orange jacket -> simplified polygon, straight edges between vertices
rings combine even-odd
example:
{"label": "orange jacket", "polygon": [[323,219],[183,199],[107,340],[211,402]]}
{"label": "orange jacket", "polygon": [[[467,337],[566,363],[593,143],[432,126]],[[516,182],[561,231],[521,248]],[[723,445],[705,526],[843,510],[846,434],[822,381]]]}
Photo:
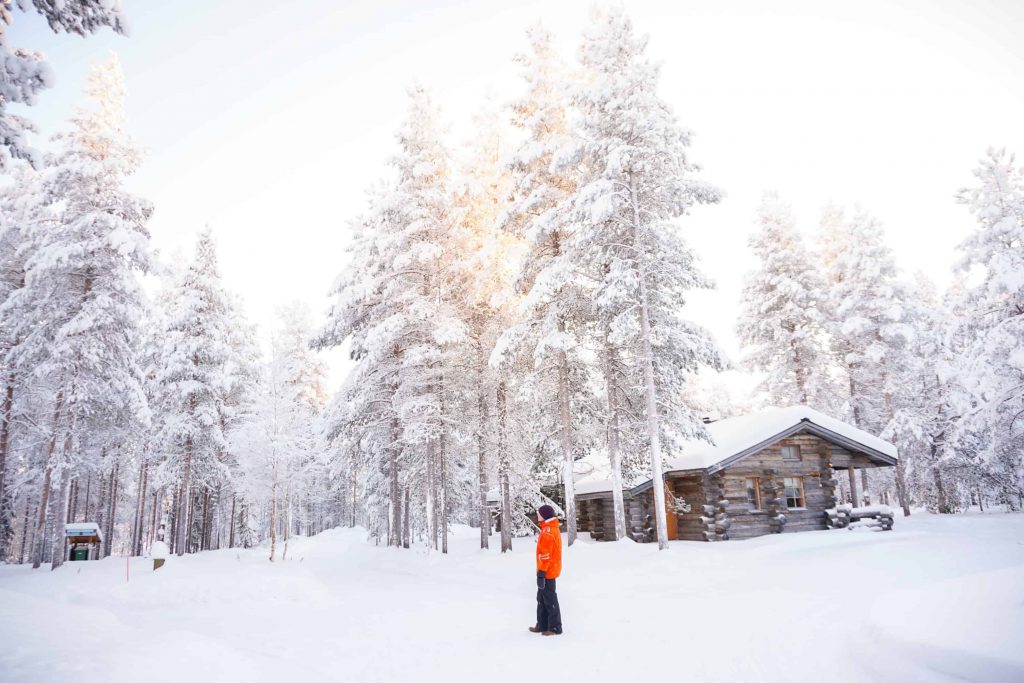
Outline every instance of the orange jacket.
{"label": "orange jacket", "polygon": [[538,571],[544,571],[546,579],[555,579],[559,577],[562,568],[561,549],[561,539],[558,518],[552,518],[541,523],[541,532],[538,539],[536,553],[536,565]]}

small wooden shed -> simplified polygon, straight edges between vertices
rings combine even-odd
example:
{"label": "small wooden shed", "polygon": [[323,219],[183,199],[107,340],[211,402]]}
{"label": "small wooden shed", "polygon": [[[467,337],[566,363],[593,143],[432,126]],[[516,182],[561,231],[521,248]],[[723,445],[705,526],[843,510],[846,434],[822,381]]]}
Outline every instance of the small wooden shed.
{"label": "small wooden shed", "polygon": [[80,561],[97,560],[101,558],[102,533],[98,524],[91,522],[65,524],[65,561]]}
{"label": "small wooden shed", "polygon": [[[855,502],[859,500],[855,472],[859,469],[895,466],[898,452],[891,443],[805,406],[792,406],[708,423],[706,429],[713,442],[698,441],[686,444],[680,457],[667,461],[664,474],[669,539],[702,541],[740,539],[773,533],[825,529],[831,527],[829,510],[836,509],[837,471],[846,470]],[[591,477],[577,483],[578,530],[590,532],[597,540],[612,540],[614,533],[611,486],[607,479]],[[651,479],[624,490],[627,532],[636,541],[654,540],[654,509]]]}

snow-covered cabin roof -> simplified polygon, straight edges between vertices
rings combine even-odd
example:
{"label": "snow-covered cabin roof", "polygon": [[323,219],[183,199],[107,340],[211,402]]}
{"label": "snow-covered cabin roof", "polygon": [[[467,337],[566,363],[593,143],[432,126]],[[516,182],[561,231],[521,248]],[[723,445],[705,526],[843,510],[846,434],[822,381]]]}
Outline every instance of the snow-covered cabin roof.
{"label": "snow-covered cabin roof", "polygon": [[102,541],[102,533],[98,524],[90,522],[81,522],[77,523],[70,523],[65,525],[65,534],[69,537],[95,537]]}
{"label": "snow-covered cabin roof", "polygon": [[[705,428],[714,443],[698,440],[686,442],[683,446],[684,455],[665,461],[665,473],[694,470],[707,470],[709,474],[719,471],[741,459],[793,434],[807,432],[865,455],[882,464],[895,465],[898,455],[894,445],[853,426],[805,406],[799,405],[783,408],[775,408],[743,416],[725,419],[707,424]],[[576,492],[579,496],[606,492],[612,489],[609,479],[587,478],[576,483]],[[634,488],[642,489],[651,484],[649,480]]]}

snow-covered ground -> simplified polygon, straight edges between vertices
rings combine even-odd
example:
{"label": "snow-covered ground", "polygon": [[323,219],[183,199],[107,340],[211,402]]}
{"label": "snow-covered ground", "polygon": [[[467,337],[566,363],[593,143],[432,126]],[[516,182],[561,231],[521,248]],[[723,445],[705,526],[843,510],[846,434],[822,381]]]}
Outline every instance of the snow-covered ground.
{"label": "snow-covered ground", "polygon": [[836,530],[715,544],[677,542],[660,554],[654,545],[579,543],[567,552],[559,589],[566,634],[550,639],[528,633],[535,607],[532,541],[519,539],[512,555],[478,550],[475,530],[457,527],[450,556],[374,547],[360,530],[339,529],[291,543],[288,561],[269,564],[264,551],[224,550],[171,560],[156,573],[148,560],[133,559],[127,583],[125,558],[70,564],[53,573],[21,566],[0,567],[0,681],[472,681],[823,681],[1024,681],[1024,515],[990,514],[940,518],[923,514],[898,520],[895,532]]}

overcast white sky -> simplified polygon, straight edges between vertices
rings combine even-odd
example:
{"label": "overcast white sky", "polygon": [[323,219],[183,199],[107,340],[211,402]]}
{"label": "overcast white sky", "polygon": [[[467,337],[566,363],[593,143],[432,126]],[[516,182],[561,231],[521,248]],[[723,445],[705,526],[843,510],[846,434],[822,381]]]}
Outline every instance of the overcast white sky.
{"label": "overcast white sky", "polygon": [[[59,129],[79,98],[87,67],[112,48],[119,53],[126,74],[131,132],[150,154],[132,186],[157,206],[151,226],[156,244],[165,254],[189,253],[195,233],[206,223],[216,231],[225,281],[244,297],[251,319],[266,328],[277,305],[301,298],[319,315],[328,304],[325,294],[344,261],[345,221],[363,209],[364,188],[383,172],[405,104],[405,87],[416,78],[433,88],[459,136],[488,92],[503,102],[520,88],[511,56],[524,47],[523,29],[538,19],[557,34],[571,57],[591,2],[468,2],[303,0],[124,0],[133,34],[127,39],[106,31],[88,39],[52,34],[38,18],[18,12],[8,37],[14,46],[41,49],[50,57],[58,82],[29,113],[47,135]],[[802,227],[812,229],[825,202],[861,203],[884,222],[900,265],[945,282],[971,218],[952,198],[989,144],[1024,152],[1024,1],[952,0],[863,2],[680,0],[672,2],[624,2],[638,29],[651,37],[649,53],[664,63],[662,91],[682,122],[697,133],[693,156],[728,196],[721,205],[701,209],[684,222],[686,233],[720,287],[688,305],[691,317],[711,329],[733,359],[739,356],[733,329],[743,273],[754,265],[745,244],[761,192],[770,187],[792,202]],[[333,354],[333,381],[339,381],[345,363]]]}

